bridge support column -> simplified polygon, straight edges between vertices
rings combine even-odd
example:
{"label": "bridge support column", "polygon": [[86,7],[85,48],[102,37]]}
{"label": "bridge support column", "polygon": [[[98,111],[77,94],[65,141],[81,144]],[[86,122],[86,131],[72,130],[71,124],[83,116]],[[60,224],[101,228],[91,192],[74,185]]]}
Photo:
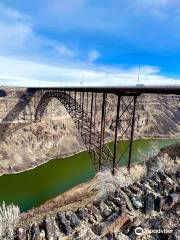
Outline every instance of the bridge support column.
{"label": "bridge support column", "polygon": [[133,111],[132,115],[133,113],[132,119],[131,134],[130,144],[129,153],[128,165],[128,169],[130,172],[131,158],[132,152],[132,148],[134,133],[135,119],[136,104],[137,100],[137,96],[134,96]]}
{"label": "bridge support column", "polygon": [[92,127],[93,115],[93,111],[94,99],[94,95],[92,91],[91,96],[91,109],[90,124],[90,136],[89,149],[91,148],[92,140]]}
{"label": "bridge support column", "polygon": [[115,134],[114,146],[113,161],[113,167],[112,172],[114,176],[115,174],[115,169],[117,165],[116,164],[116,155],[117,141],[118,131],[119,121],[120,105],[120,96],[118,95],[117,109],[116,118]]}
{"label": "bridge support column", "polygon": [[105,123],[106,107],[106,100],[107,94],[105,93],[103,93],[102,106],[101,121],[101,126],[100,141],[100,146],[99,161],[99,170],[101,169],[102,161],[102,155],[103,151],[104,139],[105,127]]}

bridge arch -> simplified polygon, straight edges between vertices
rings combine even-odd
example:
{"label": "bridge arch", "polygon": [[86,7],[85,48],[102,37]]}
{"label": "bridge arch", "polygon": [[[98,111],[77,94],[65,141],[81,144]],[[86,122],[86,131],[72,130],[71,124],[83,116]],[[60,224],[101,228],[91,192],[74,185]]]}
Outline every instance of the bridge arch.
{"label": "bridge arch", "polygon": [[[110,162],[110,159],[108,159],[110,156],[109,148],[106,147],[108,146],[104,146],[102,154],[102,166],[99,166],[99,155],[100,147],[99,149],[101,139],[100,138],[100,134],[99,132],[91,121],[89,115],[75,99],[65,91],[49,91],[47,90],[41,94],[41,96],[35,112],[35,122],[40,122],[47,107],[51,100],[55,98],[56,99],[63,105],[71,117],[74,123],[80,134],[84,144],[85,144],[86,148],[89,152],[94,165],[96,170],[100,169],[103,165],[107,167],[107,162]],[[104,148],[108,148],[106,149],[104,151]]]}
{"label": "bridge arch", "polygon": [[59,92],[52,92],[46,91],[48,92],[43,93],[41,97],[35,110],[35,118],[34,116],[35,122],[40,122],[48,105],[53,99],[57,99],[64,107],[68,113],[71,117],[77,128],[79,129],[79,125],[77,123],[79,120],[79,123],[82,118],[81,114],[82,114],[81,110],[82,110],[78,102],[76,101],[69,95],[67,93],[58,91]]}

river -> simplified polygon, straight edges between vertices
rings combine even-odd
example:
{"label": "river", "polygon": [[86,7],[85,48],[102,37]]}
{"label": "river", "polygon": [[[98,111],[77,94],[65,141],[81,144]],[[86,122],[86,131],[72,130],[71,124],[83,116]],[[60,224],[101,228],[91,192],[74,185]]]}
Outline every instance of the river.
{"label": "river", "polygon": [[[38,167],[28,171],[20,173],[14,174],[4,175],[0,177],[0,205],[4,200],[7,204],[12,203],[16,204],[20,207],[21,211],[26,211],[32,208],[32,207],[36,207],[48,200],[68,190],[74,186],[83,182],[87,181],[95,176],[95,172],[91,161],[88,152],[85,151],[70,157],[52,160]],[[154,145],[157,151],[158,150],[163,147],[180,141],[180,139],[143,139],[139,140],[135,140],[133,145],[133,149],[132,158],[133,162],[137,161],[141,161],[144,156],[147,158],[153,154],[152,149]],[[118,149],[124,150],[127,146],[127,141],[123,141],[118,143]],[[120,159],[120,165],[124,165],[125,163],[124,159]],[[113,148],[113,143],[109,143],[110,148]]]}

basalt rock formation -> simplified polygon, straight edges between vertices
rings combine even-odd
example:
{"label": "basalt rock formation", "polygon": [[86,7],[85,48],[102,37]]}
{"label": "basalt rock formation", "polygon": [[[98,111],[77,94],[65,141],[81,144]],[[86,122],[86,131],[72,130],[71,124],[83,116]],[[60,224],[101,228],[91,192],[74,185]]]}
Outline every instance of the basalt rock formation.
{"label": "basalt rock formation", "polygon": [[[16,239],[41,239],[54,240],[58,239],[99,240],[108,240],[112,239],[121,240],[130,239],[134,240],[139,239],[156,240],[165,239],[169,240],[174,239],[179,239],[180,211],[180,172],[178,163],[179,159],[180,144],[172,146],[172,149],[179,149],[178,154],[174,153],[174,159],[169,158],[171,154],[168,148],[163,149],[154,160],[155,161],[161,161],[161,168],[157,165],[152,165],[148,163],[146,166],[148,171],[142,178],[122,187],[121,182],[119,182],[119,186],[113,191],[107,193],[107,195],[76,209],[71,209],[67,211],[57,211],[42,216],[42,219],[37,221],[34,215],[32,219],[28,219],[28,223],[23,219],[15,230]],[[153,174],[148,174],[152,168]],[[169,166],[169,160],[171,163]],[[153,161],[150,159],[149,162]]]}

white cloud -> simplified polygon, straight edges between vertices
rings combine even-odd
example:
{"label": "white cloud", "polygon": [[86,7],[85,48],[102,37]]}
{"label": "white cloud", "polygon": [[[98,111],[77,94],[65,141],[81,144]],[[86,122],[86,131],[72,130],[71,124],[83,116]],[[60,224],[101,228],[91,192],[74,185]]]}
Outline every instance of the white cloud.
{"label": "white cloud", "polygon": [[[23,60],[19,60],[10,58],[0,57],[0,85],[9,85],[30,87],[47,86],[55,87],[66,86],[80,86],[82,82],[86,86],[114,86],[133,85],[137,84],[138,68],[124,69],[114,69],[102,68],[102,70],[80,68],[64,67],[42,64]],[[160,73],[157,67],[146,66],[142,66],[141,69],[140,79],[140,83],[147,85],[157,85],[176,84],[180,84],[180,79],[176,79],[168,78],[160,74]]]}
{"label": "white cloud", "polygon": [[168,24],[174,24],[174,20],[178,18],[180,9],[180,1],[178,0],[132,0],[133,11],[139,15],[147,18],[150,16],[151,18],[152,16],[151,21],[154,19],[155,20],[159,20],[163,22],[167,21]]}
{"label": "white cloud", "polygon": [[19,12],[13,9],[0,5],[0,30],[1,34],[0,41],[0,52],[1,54],[5,54],[14,53],[18,51],[20,52],[29,46],[28,42],[30,42],[35,39],[35,36],[33,36],[32,24],[30,23],[29,18],[25,15],[23,15]]}
{"label": "white cloud", "polygon": [[46,57],[50,56],[55,59],[62,58],[73,58],[75,55],[75,51],[64,44],[60,42],[52,40],[53,39],[44,38],[36,33],[33,23],[32,19],[28,16],[14,9],[4,6],[0,4],[0,30],[1,34],[0,41],[0,54],[3,55],[27,56],[31,56],[39,58],[46,56]]}
{"label": "white cloud", "polygon": [[60,45],[55,45],[55,48],[59,54],[65,57],[68,57],[73,58],[75,55],[75,51],[74,51],[63,44],[58,44]]}
{"label": "white cloud", "polygon": [[[107,67],[100,70],[92,69],[90,70],[80,67],[76,69],[68,67],[61,67],[12,59],[9,56],[17,56],[23,59],[39,59],[50,62],[65,62],[66,66],[70,66],[70,61],[86,59],[83,65],[95,62],[101,57],[101,53],[96,48],[88,52],[76,48],[70,47],[60,41],[55,41],[38,35],[33,24],[33,20],[28,16],[14,9],[0,5],[0,32],[2,33],[0,39],[0,54],[7,57],[0,57],[0,80],[3,84],[36,86],[39,85],[51,85],[55,86],[62,85],[78,85],[82,80],[84,84],[99,85],[111,85],[133,84],[137,83],[138,69],[134,68],[128,69],[115,69],[111,70]],[[146,10],[152,9],[159,14],[159,7],[168,5],[171,2],[167,0],[127,0],[127,6],[125,6],[117,0],[113,5],[111,1],[107,1],[107,5],[102,5],[101,3],[93,4],[86,0],[70,0],[72,5],[64,1],[52,0],[52,7],[59,9],[66,14],[51,14],[47,21],[45,16],[39,14],[43,20],[47,25],[50,17],[54,15],[56,27],[62,31],[67,28],[68,24],[74,29],[78,31],[84,27],[88,30],[90,28],[96,31],[100,29],[106,31],[113,31],[118,34],[127,36],[123,39],[128,39],[138,45],[137,42],[146,42],[148,39],[148,50],[150,46],[154,49],[151,33],[147,36],[143,35],[143,38],[136,36],[139,29],[133,14],[135,10],[127,7],[135,4],[138,9],[137,3],[141,4],[140,10],[143,14],[147,14],[147,11],[142,11],[142,7],[146,7]],[[179,83],[179,80],[175,80],[161,75],[159,69],[151,66],[145,66],[141,68],[140,81],[146,84],[168,84]],[[165,40],[162,41],[158,34],[153,34],[153,36],[157,36],[161,46]],[[70,19],[70,15],[75,12],[76,14]],[[121,15],[119,9],[125,10]],[[171,43],[168,38],[170,33],[167,38],[167,42]],[[143,26],[147,29],[146,22]],[[34,20],[38,25],[38,19]],[[142,33],[144,28],[142,27],[141,31]],[[172,52],[172,43],[170,50]]]}
{"label": "white cloud", "polygon": [[91,50],[90,52],[89,50],[88,57],[88,61],[91,62],[95,62],[100,56],[100,55],[99,51],[95,50]]}
{"label": "white cloud", "polygon": [[26,46],[25,44],[29,41],[31,41],[32,35],[32,30],[29,26],[22,23],[16,24],[12,24],[0,23],[0,32],[2,33],[0,39],[0,52],[3,53],[11,53],[17,51],[18,48],[18,51],[22,51],[25,47]]}
{"label": "white cloud", "polygon": [[[62,39],[55,40],[50,36],[46,38],[38,34],[35,30],[34,21],[31,17],[16,10],[7,6],[0,4],[0,32],[2,33],[0,39],[0,56],[14,56],[31,59],[42,59],[45,61],[51,60],[51,62],[70,62],[74,60],[78,61],[80,59],[86,59],[86,62],[94,62],[100,57],[100,53],[96,50],[92,50],[88,52],[88,50],[83,50],[79,49],[76,45],[73,47],[69,46],[60,40]],[[59,9],[70,8],[66,1],[62,1],[61,3],[54,1],[53,4],[57,4]],[[85,0],[71,0],[73,5],[77,4],[76,8],[80,8],[85,2]]]}
{"label": "white cloud", "polygon": [[25,17],[27,21],[30,18],[26,15],[22,14],[18,11],[15,9],[13,9],[9,7],[5,6],[1,4],[0,5],[0,20],[9,20],[20,21],[25,19]]}

